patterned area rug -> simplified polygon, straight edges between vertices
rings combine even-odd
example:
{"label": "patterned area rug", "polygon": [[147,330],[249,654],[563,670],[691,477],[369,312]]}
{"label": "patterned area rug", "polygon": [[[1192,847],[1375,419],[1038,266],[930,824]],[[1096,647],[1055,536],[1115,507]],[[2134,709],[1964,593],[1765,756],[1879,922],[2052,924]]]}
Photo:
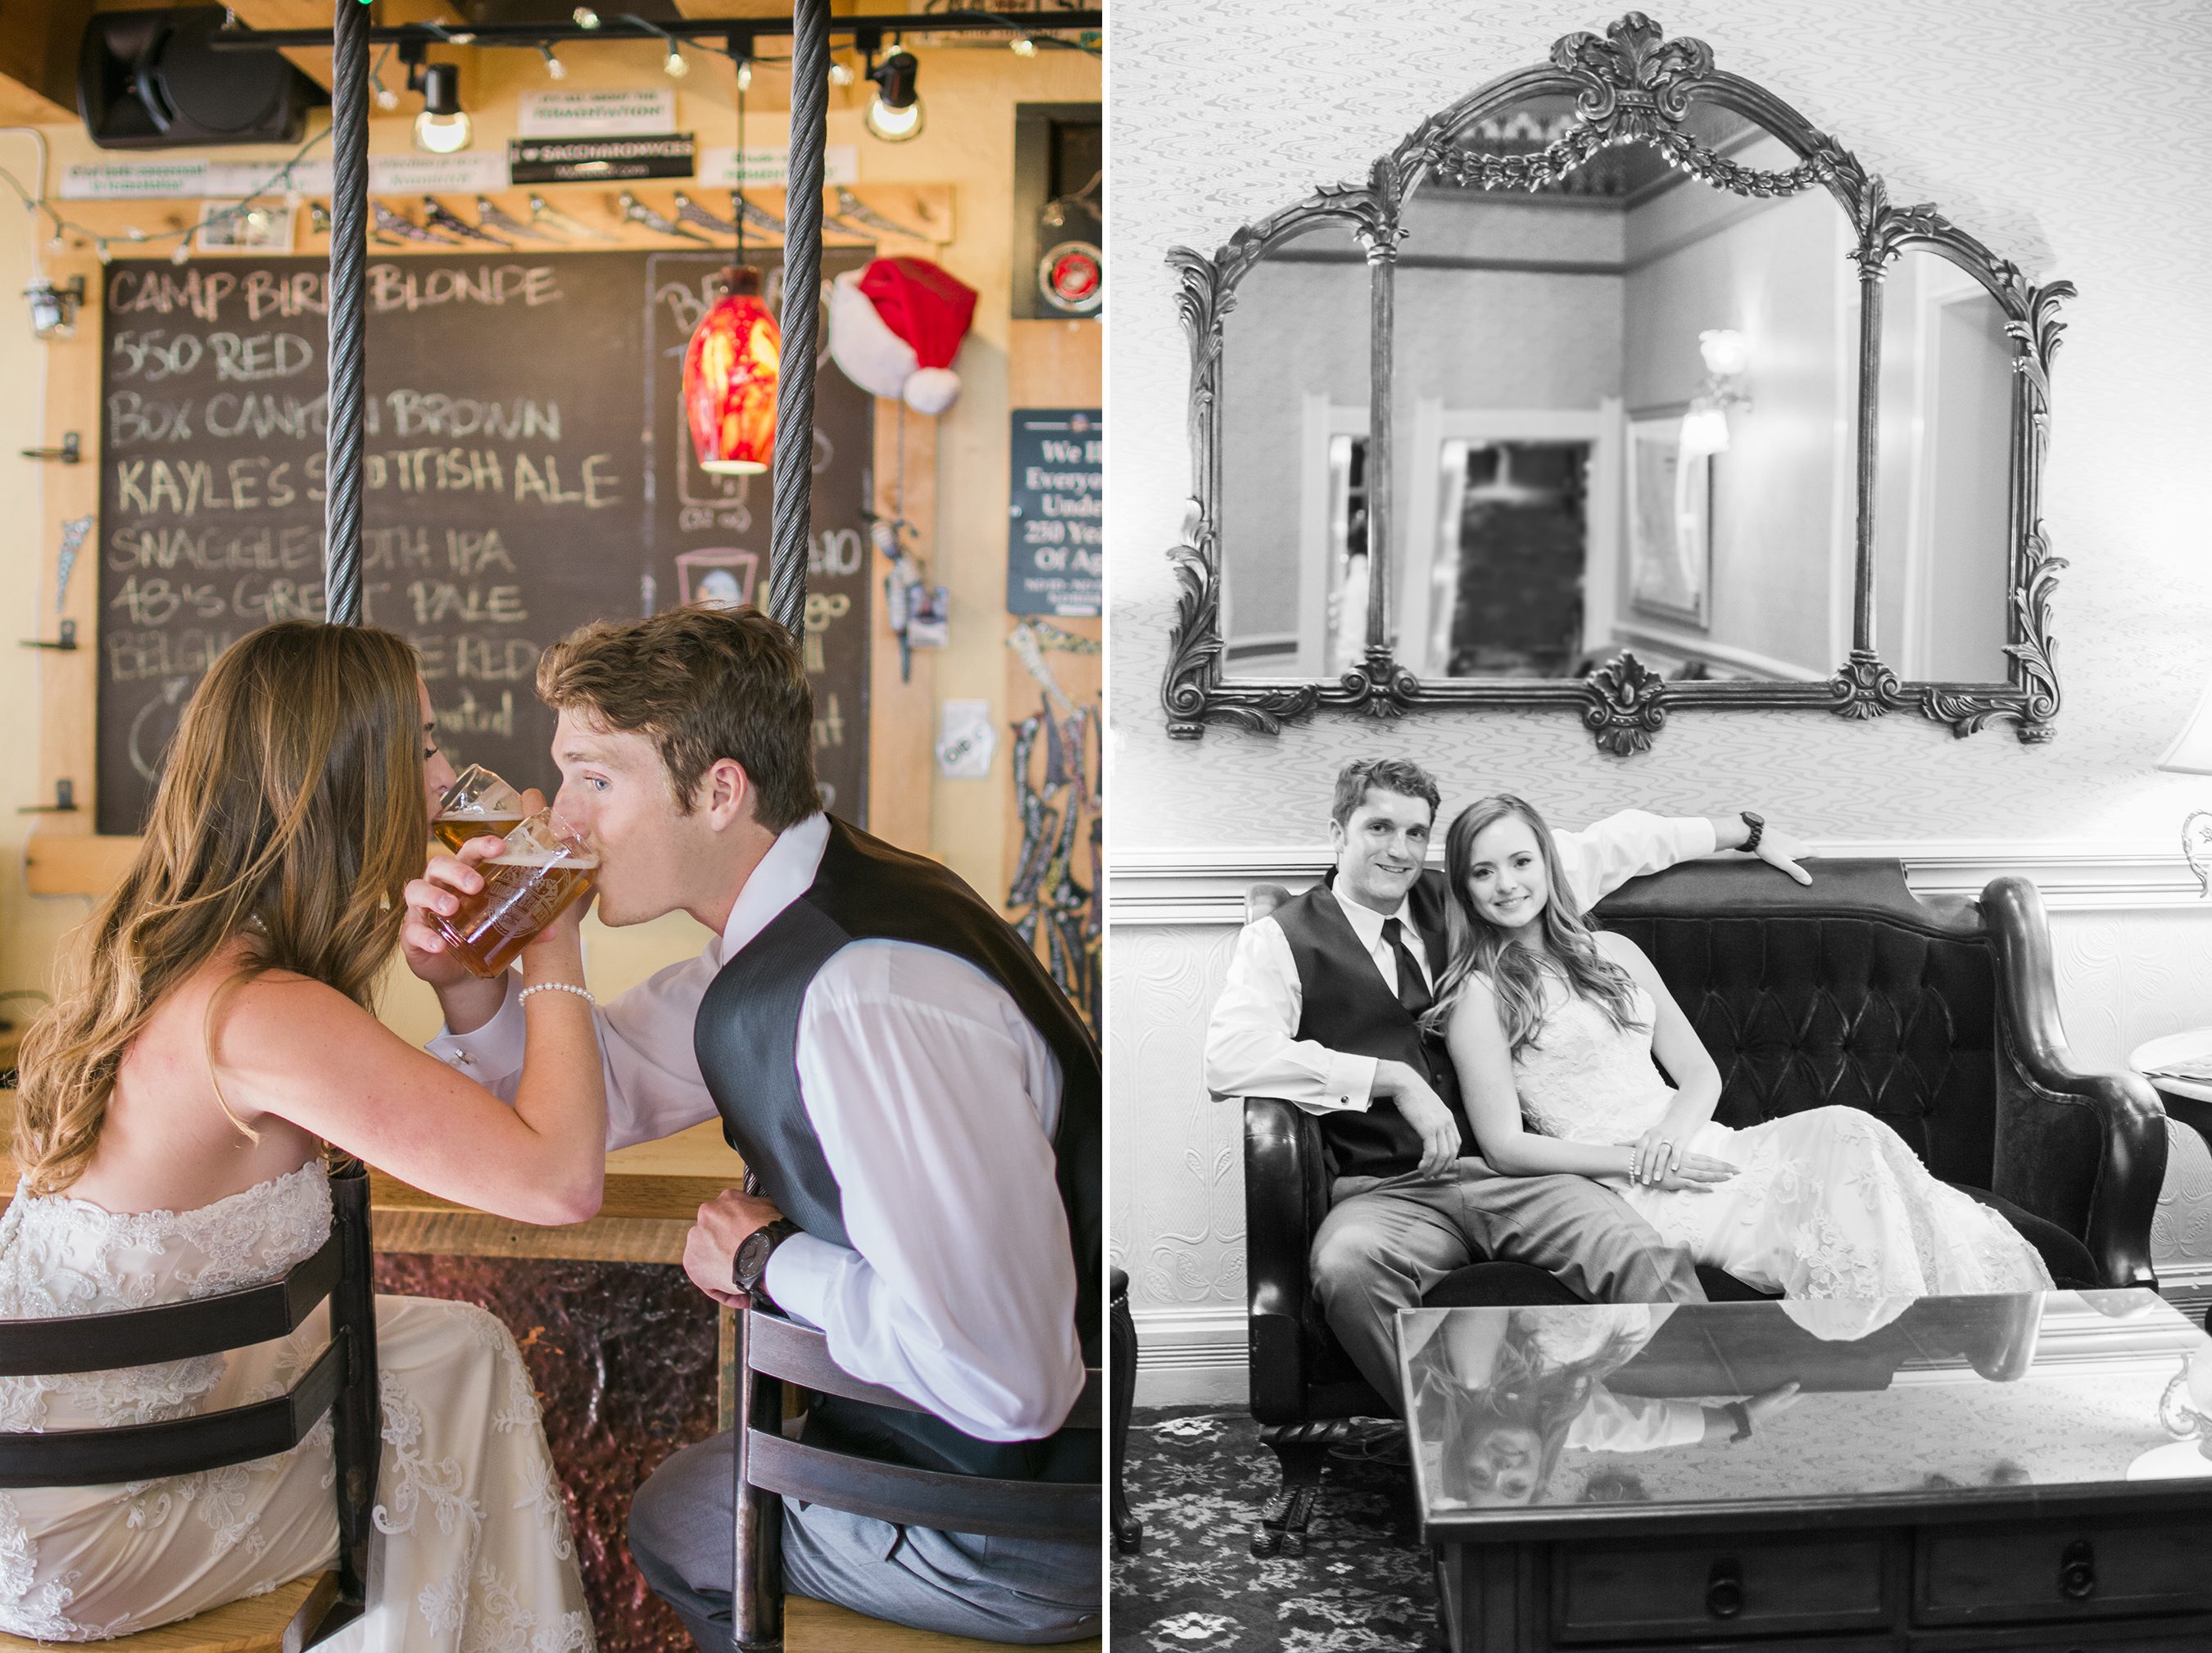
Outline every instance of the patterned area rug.
{"label": "patterned area rug", "polygon": [[1417,1543],[1408,1472],[1402,1462],[1333,1461],[1325,1471],[1319,1503],[1300,1553],[1294,1540],[1277,1558],[1253,1557],[1249,1541],[1279,1484],[1279,1473],[1249,1413],[1178,1408],[1139,1408],[1133,1414],[1125,1477],[1132,1509],[1146,1528],[1141,1553],[1115,1558],[1112,1583],[1112,1646],[1115,1653],[1361,1653],[1441,1648],[1430,1553]]}

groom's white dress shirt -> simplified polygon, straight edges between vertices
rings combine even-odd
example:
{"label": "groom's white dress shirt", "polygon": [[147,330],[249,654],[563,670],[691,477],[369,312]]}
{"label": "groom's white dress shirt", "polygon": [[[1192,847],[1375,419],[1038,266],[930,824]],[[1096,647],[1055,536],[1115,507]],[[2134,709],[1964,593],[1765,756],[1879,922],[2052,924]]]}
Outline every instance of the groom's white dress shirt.
{"label": "groom's white dress shirt", "polygon": [[[852,1375],[892,1389],[983,1440],[1021,1440],[1050,1433],[1066,1418],[1085,1382],[1073,1316],[1075,1273],[1050,1141],[1059,1117],[1063,1075],[1051,1049],[1000,985],[963,959],[915,944],[870,939],[842,948],[815,975],[804,998],[797,1041],[801,1097],[839,1189],[850,1249],[801,1233],[775,1249],[764,1283],[779,1307],[824,1329],[836,1362]],[[744,886],[723,932],[694,959],[668,967],[595,1012],[605,1069],[610,1149],[659,1138],[719,1116],[694,1054],[694,1026],[702,995],[723,964],[812,884],[829,838],[829,819],[818,813],[781,833]],[[524,1060],[525,1019],[511,981],[501,1009],[483,1027],[465,1035],[441,1031],[428,1049],[511,1102]]]}
{"label": "groom's white dress shirt", "polygon": [[[1378,1059],[1341,1052],[1295,1036],[1303,1012],[1302,989],[1288,940],[1279,923],[1267,917],[1243,928],[1209,1024],[1205,1054],[1207,1087],[1219,1097],[1278,1097],[1313,1113],[1369,1107]],[[1568,888],[1559,895],[1582,911],[1629,879],[1714,852],[1717,845],[1709,819],[1665,817],[1632,810],[1608,817],[1582,831],[1553,834]],[[1338,901],[1388,988],[1397,992],[1399,964],[1382,932],[1388,916],[1337,895]],[[1407,947],[1426,977],[1429,965],[1407,902],[1395,914],[1403,926]]]}

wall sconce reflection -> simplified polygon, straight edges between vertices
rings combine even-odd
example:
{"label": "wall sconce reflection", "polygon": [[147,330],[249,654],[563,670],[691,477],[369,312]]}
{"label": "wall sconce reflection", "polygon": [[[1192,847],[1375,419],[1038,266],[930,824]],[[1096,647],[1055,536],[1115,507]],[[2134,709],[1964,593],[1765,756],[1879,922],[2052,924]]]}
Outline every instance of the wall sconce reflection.
{"label": "wall sconce reflection", "polygon": [[2159,1422],[2176,1440],[2171,1444],[2143,1453],[2130,1464],[2126,1477],[2131,1480],[2212,1476],[2212,1347],[2202,1347],[2191,1352],[2164,1390],[2157,1407]]}
{"label": "wall sconce reflection", "polygon": [[1744,335],[1732,329],[1711,329],[1699,332],[1699,347],[1706,368],[1705,380],[1686,414],[1681,432],[1681,450],[1686,458],[1725,453],[1731,444],[1727,414],[1729,409],[1748,409],[1752,400],[1741,384],[1750,361],[1750,347]]}

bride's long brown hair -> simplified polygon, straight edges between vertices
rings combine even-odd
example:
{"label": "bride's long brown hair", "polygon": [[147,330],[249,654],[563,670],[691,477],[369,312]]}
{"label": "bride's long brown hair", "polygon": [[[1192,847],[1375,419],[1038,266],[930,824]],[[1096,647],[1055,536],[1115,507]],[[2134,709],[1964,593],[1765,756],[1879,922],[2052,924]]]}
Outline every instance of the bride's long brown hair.
{"label": "bride's long brown hair", "polygon": [[1536,1043],[1544,1017],[1543,955],[1514,945],[1506,933],[1474,914],[1468,894],[1475,838],[1487,827],[1505,817],[1519,818],[1533,830],[1545,870],[1548,895],[1539,921],[1549,955],[1564,974],[1571,992],[1597,1005],[1621,1030],[1644,1025],[1636,1015],[1634,980],[1598,949],[1589,924],[1574,910],[1551,831],[1534,806],[1516,796],[1499,794],[1476,800],[1460,813],[1448,830],[1446,843],[1448,958],[1428,1021],[1441,1032],[1467,980],[1477,972],[1488,977],[1496,993],[1512,1055]]}
{"label": "bride's long brown hair", "polygon": [[408,643],[389,631],[287,621],[252,632],[219,657],[186,705],[137,857],[120,884],[67,944],[56,1001],[25,1033],[15,1152],[33,1194],[62,1192],[76,1182],[91,1162],[123,1055],[165,997],[235,938],[246,942],[246,960],[210,1000],[210,1012],[231,986],[274,969],[325,982],[366,1008],[404,921],[404,885],[422,869],[428,836],[416,659]]}

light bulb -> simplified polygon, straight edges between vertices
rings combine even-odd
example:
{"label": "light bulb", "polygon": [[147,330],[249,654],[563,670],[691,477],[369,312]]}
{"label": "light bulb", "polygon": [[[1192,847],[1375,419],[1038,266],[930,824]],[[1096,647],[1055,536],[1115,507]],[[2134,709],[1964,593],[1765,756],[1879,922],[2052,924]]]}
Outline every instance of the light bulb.
{"label": "light bulb", "polygon": [[443,155],[454,153],[469,146],[472,133],[471,120],[461,106],[456,65],[443,63],[428,65],[422,76],[421,86],[425,105],[414,123],[413,137],[416,147],[430,153]]}
{"label": "light bulb", "polygon": [[112,257],[108,242],[104,237],[96,241],[96,254],[100,264],[106,265],[112,263]]}
{"label": "light bulb", "polygon": [[1700,350],[1707,369],[1716,375],[1725,378],[1740,374],[1747,370],[1749,362],[1749,343],[1744,335],[1734,330],[1717,329],[1702,331],[1698,336]]}
{"label": "light bulb", "polygon": [[828,72],[829,82],[833,86],[840,88],[850,87],[854,82],[855,76],[852,69],[841,60],[832,59]]}
{"label": "light bulb", "polygon": [[1728,452],[1730,441],[1725,414],[1719,406],[1709,404],[1693,404],[1683,419],[1680,438],[1680,453],[1686,459]]}
{"label": "light bulb", "polygon": [[557,57],[550,45],[541,45],[540,49],[544,59],[546,70],[549,78],[556,82],[566,79],[568,71],[567,67]]}
{"label": "light bulb", "polygon": [[876,95],[864,116],[864,125],[875,137],[888,142],[904,142],[918,134],[923,125],[923,105],[918,93],[918,60],[902,46],[895,46],[888,57],[870,70],[870,78],[876,83]]}
{"label": "light bulb", "polygon": [[188,261],[191,250],[189,241],[180,242],[170,254],[170,261],[174,264],[181,265]]}
{"label": "light bulb", "polygon": [[471,121],[465,111],[448,114],[434,114],[427,109],[416,116],[414,126],[414,142],[416,147],[434,154],[453,154],[468,147],[471,137]]}
{"label": "light bulb", "polygon": [[1034,58],[1036,54],[1037,48],[1034,40],[1026,35],[1018,35],[1011,43],[1011,49],[1015,55],[1025,58]]}
{"label": "light bulb", "polygon": [[739,91],[750,91],[752,85],[752,66],[750,61],[744,61],[738,64],[736,76],[736,85]]}
{"label": "light bulb", "polygon": [[388,112],[397,108],[400,100],[398,92],[379,82],[375,84],[374,100],[379,109]]}
{"label": "light bulb", "polygon": [[600,26],[601,21],[597,12],[589,7],[577,6],[572,11],[572,19],[578,27],[586,29],[598,29]]}
{"label": "light bulb", "polygon": [[923,119],[923,106],[918,96],[904,108],[894,108],[885,104],[880,96],[872,102],[864,117],[864,124],[874,136],[886,142],[903,142],[915,137],[921,128]]}
{"label": "light bulb", "polygon": [[665,73],[671,78],[681,78],[688,73],[689,65],[678,46],[672,43],[663,66]]}

